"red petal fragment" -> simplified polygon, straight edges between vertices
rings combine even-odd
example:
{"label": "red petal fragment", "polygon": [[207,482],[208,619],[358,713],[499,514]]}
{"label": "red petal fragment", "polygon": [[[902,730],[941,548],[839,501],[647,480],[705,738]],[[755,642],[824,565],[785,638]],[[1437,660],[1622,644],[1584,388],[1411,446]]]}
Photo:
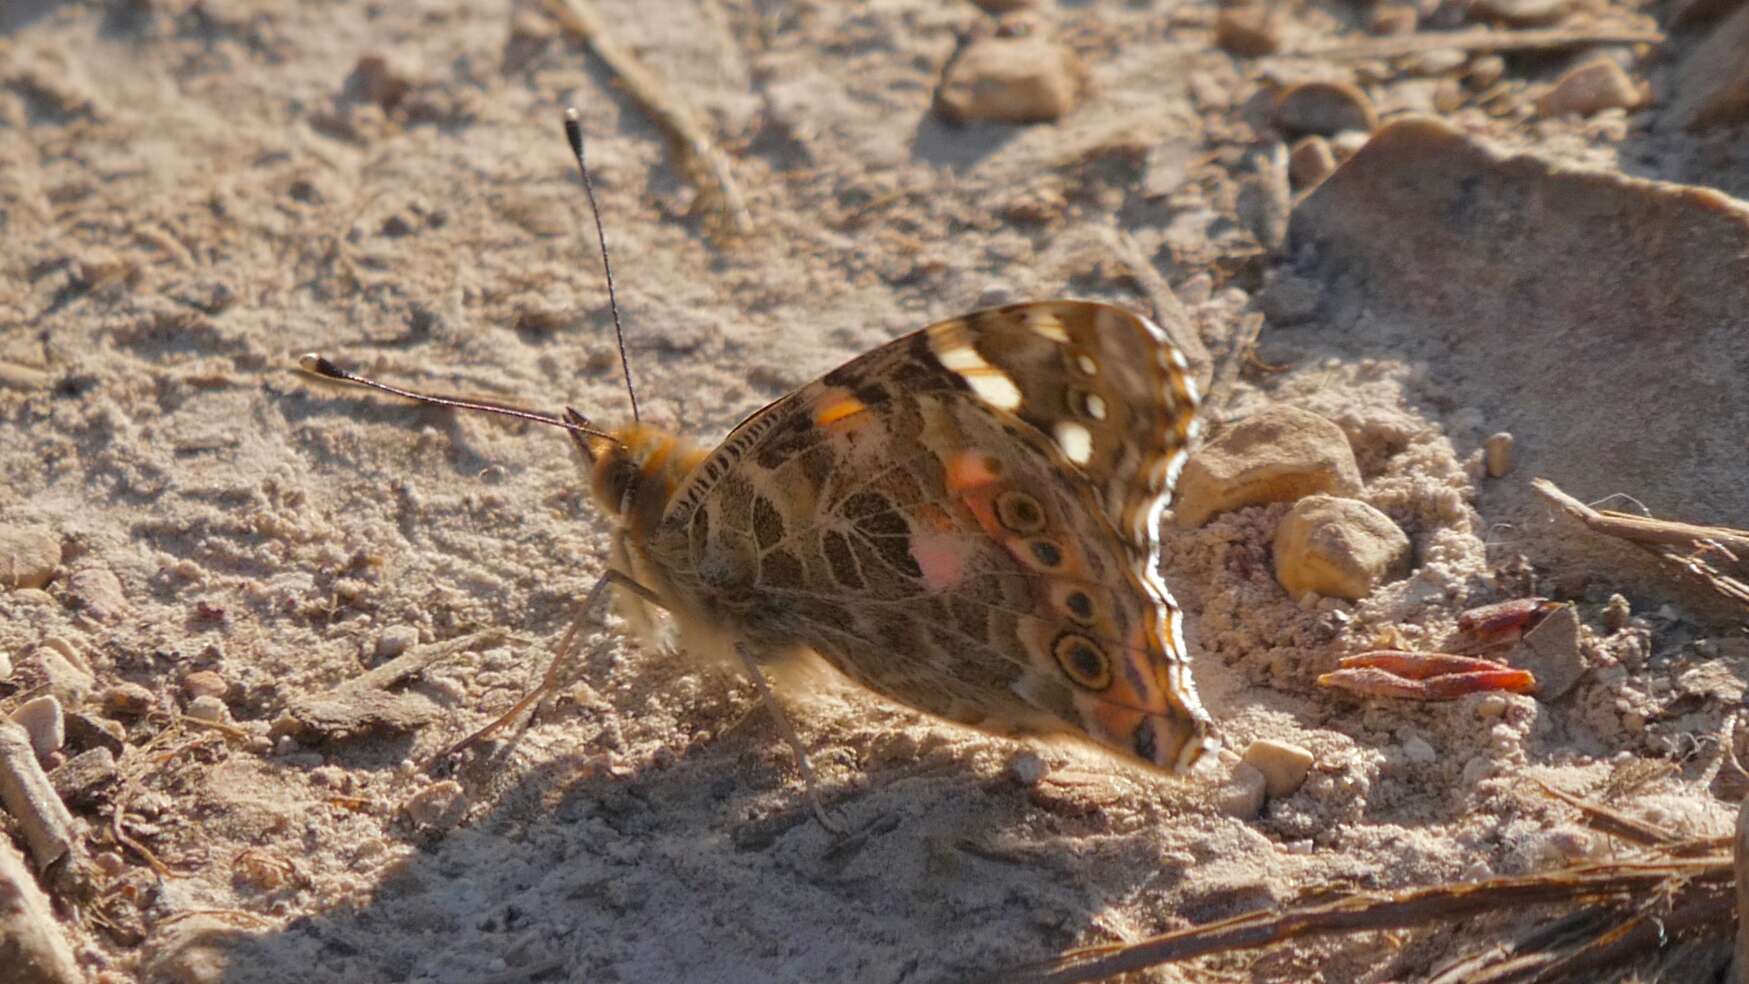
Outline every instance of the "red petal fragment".
{"label": "red petal fragment", "polygon": [[1404,677],[1377,667],[1343,668],[1320,676],[1317,683],[1363,695],[1421,700],[1451,700],[1474,693],[1496,691],[1527,693],[1534,691],[1536,684],[1533,675],[1524,670],[1500,669],[1453,673],[1420,680]]}
{"label": "red petal fragment", "polygon": [[1548,615],[1563,606],[1538,596],[1476,607],[1461,613],[1457,620],[1459,632],[1479,646],[1505,645],[1516,641]]}
{"label": "red petal fragment", "polygon": [[1341,658],[1339,665],[1344,669],[1374,667],[1405,677],[1418,680],[1447,674],[1509,670],[1507,665],[1487,659],[1442,653],[1419,653],[1396,650],[1377,650]]}

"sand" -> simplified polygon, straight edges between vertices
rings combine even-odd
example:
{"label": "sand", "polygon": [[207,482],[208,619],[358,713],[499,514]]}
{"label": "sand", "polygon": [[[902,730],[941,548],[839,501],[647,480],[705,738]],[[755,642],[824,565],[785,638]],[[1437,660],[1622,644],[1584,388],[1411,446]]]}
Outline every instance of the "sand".
{"label": "sand", "polygon": [[[112,981],[943,981],[993,974],[1085,944],[1130,940],[1291,900],[1320,887],[1394,887],[1535,871],[1620,850],[1530,783],[1534,778],[1694,835],[1729,831],[1735,808],[1717,772],[1749,666],[1740,611],[1555,519],[1527,489],[1546,474],[1587,502],[1623,492],[1676,519],[1745,526],[1742,439],[1742,203],[1564,177],[1569,166],[1744,192],[1741,130],[1670,131],[1658,107],[1546,116],[1535,100],[1583,51],[1507,57],[1503,92],[1487,105],[1456,63],[1232,55],[1213,46],[1215,4],[1064,5],[1041,16],[1087,68],[1086,95],[1059,123],[949,126],[931,113],[932,91],[960,36],[988,19],[971,4],[602,3],[617,38],[668,83],[725,151],[753,228],[734,237],[661,132],[596,59],[531,5],[173,2],[20,5],[0,10],[0,525],[46,535],[62,552],[42,589],[0,591],[1,711],[40,691],[49,639],[89,666],[89,691],[139,683],[169,707],[189,707],[188,673],[216,671],[235,735],[157,715],[126,720],[125,783],[78,809],[102,894],[61,925],[87,972]],[[489,743],[428,774],[424,759],[505,710],[541,675],[577,601],[602,573],[610,538],[562,432],[328,387],[294,369],[308,349],[395,382],[620,420],[628,413],[597,249],[558,120],[566,103],[581,110],[644,417],[710,444],[752,410],[879,343],[992,298],[1087,297],[1148,310],[1150,277],[1171,285],[1220,376],[1210,429],[1283,402],[1338,422],[1361,462],[1364,495],[1411,536],[1415,570],[1361,602],[1291,600],[1274,581],[1269,544],[1286,504],[1252,506],[1164,536],[1163,575],[1186,608],[1198,686],[1232,750],[1264,737],[1309,748],[1316,760],[1302,788],[1236,817],[1221,793],[1230,762],[1194,781],[1158,776],[1070,746],[1018,744],[927,719],[844,685],[792,685],[787,701],[832,806],[859,834],[841,844],[812,820],[788,748],[745,678],[638,641],[619,623],[586,634],[572,685],[514,742]],[[1484,144],[1431,142],[1460,174],[1386,192],[1341,172],[1295,211],[1289,238],[1260,244],[1241,192],[1271,136],[1269,87],[1300,79],[1359,79],[1384,120],[1439,112],[1442,81],[1465,96],[1443,118]],[[1356,698],[1313,681],[1380,633],[1433,649],[1468,606],[1537,593],[1577,604],[1588,674],[1561,700],[1479,695],[1443,704]],[[1503,919],[1219,956],[1155,972],[1159,981],[1415,980],[1463,949],[1517,928]],[[490,629],[500,638],[414,675],[392,707],[350,736],[296,730],[287,712],[401,653]],[[1283,8],[1287,45],[1304,49],[1364,35],[1364,11],[1321,4]],[[1531,217],[1441,237],[1451,188],[1501,188],[1475,215]],[[1302,318],[1273,309],[1250,361],[1240,343],[1289,277],[1318,299]],[[1631,78],[1665,84],[1693,32],[1655,58],[1616,46]],[[1481,469],[1482,441],[1501,429],[1519,435],[1519,468],[1496,480]],[[1590,0],[1580,14],[1647,29],[1651,5]],[[1543,237],[1598,200],[1612,220]],[[1612,630],[1602,611],[1619,592],[1634,615]],[[117,806],[126,832],[168,871],[112,838]],[[1722,675],[1722,690],[1687,686],[1700,666]],[[1423,30],[1464,22],[1442,9]]]}

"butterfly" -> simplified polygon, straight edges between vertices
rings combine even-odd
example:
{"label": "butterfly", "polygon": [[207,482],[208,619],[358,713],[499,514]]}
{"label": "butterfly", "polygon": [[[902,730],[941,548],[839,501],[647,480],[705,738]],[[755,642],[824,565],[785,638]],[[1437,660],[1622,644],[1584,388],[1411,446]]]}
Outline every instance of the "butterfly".
{"label": "butterfly", "polygon": [[595,501],[614,522],[613,577],[675,618],[682,641],[723,634],[762,660],[809,649],[854,683],[906,707],[1001,736],[1069,734],[1156,767],[1185,771],[1218,746],[1191,677],[1178,608],[1159,575],[1158,522],[1197,429],[1198,392],[1181,353],[1151,320],[1110,304],[1062,300],[1009,305],[944,321],[881,346],[752,414],[711,450],[644,423],[605,432],[572,434],[589,462]]}
{"label": "butterfly", "polygon": [[[613,525],[612,558],[565,637],[543,687],[464,744],[505,723],[551,686],[584,620],[606,591],[617,590],[631,622],[650,630],[652,606],[672,617],[683,650],[734,649],[761,692],[797,758],[816,815],[829,827],[804,749],[770,691],[761,667],[809,650],[851,681],[895,703],[1003,737],[1070,735],[1156,768],[1189,772],[1220,746],[1192,679],[1179,609],[1160,576],[1159,522],[1198,429],[1198,390],[1181,352],[1155,322],[1118,306],[1076,299],[992,307],[889,341],[748,416],[713,450],[639,420],[628,373],[633,423],[603,430],[569,408],[562,418],[483,401],[431,396],[358,377],[311,353],[299,361],[306,371],[427,402],[496,412],[566,427],[587,462],[594,499]],[[595,210],[577,115],[571,110],[565,130]],[[613,283],[599,211],[595,212],[611,303]]]}

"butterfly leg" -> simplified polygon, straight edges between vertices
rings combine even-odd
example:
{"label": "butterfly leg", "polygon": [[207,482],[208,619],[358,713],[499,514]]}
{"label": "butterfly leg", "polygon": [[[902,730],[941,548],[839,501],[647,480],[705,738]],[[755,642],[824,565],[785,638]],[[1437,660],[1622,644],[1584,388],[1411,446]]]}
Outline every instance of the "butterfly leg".
{"label": "butterfly leg", "polygon": [[787,715],[776,699],[758,664],[744,642],[736,641],[734,649],[743,662],[785,740],[791,747],[804,781],[811,808],[820,825],[829,832],[839,837],[848,836],[848,828],[828,815],[819,794],[817,781],[805,748]]}
{"label": "butterfly leg", "polygon": [[557,690],[563,674],[576,652],[578,635],[585,624],[598,620],[599,608],[613,585],[625,588],[644,602],[661,609],[666,607],[655,593],[620,570],[608,569],[595,583],[585,597],[562,639],[541,683],[527,693],[499,718],[456,742],[431,760],[441,761],[460,752],[504,728],[530,708]]}

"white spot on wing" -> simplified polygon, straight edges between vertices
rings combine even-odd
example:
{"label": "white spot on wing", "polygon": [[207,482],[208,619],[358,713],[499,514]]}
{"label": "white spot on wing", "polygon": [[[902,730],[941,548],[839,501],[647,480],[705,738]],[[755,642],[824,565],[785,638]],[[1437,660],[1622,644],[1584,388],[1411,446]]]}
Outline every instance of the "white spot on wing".
{"label": "white spot on wing", "polygon": [[1097,364],[1094,359],[1084,354],[1077,356],[1076,361],[1077,366],[1085,375],[1092,376],[1097,374],[1098,368]]}
{"label": "white spot on wing", "polygon": [[1068,344],[1070,340],[1069,336],[1059,320],[1046,309],[1036,309],[1027,313],[1026,318],[1027,326],[1035,333],[1049,340],[1062,344]]}
{"label": "white spot on wing", "polygon": [[1092,458],[1092,441],[1091,434],[1085,426],[1071,421],[1061,421],[1055,427],[1055,439],[1070,461],[1077,465],[1086,465]]}
{"label": "white spot on wing", "polygon": [[959,373],[978,397],[986,403],[997,408],[1012,411],[1021,406],[1022,393],[1009,377],[998,370],[988,368],[987,364],[982,371],[967,371]]}
{"label": "white spot on wing", "polygon": [[973,370],[990,368],[988,363],[974,348],[962,345],[938,350],[936,354],[938,359],[943,366],[957,373],[963,373]]}
{"label": "white spot on wing", "polygon": [[1086,413],[1095,420],[1105,420],[1107,413],[1107,407],[1103,398],[1096,394],[1089,393],[1086,398]]}

